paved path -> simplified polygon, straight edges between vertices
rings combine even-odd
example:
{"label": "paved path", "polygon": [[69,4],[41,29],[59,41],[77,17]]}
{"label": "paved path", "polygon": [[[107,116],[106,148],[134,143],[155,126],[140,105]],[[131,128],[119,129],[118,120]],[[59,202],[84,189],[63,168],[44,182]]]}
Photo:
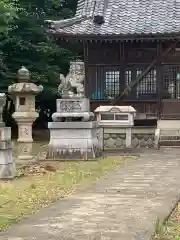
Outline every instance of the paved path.
{"label": "paved path", "polygon": [[155,151],[150,151],[142,154],[138,160],[129,162],[122,168],[118,169],[115,173],[112,173],[104,179],[97,182],[96,187],[79,194],[72,195],[65,200],[58,202],[51,207],[46,209],[14,226],[6,233],[0,233],[0,240],[68,240],[145,240],[149,239],[154,230],[155,224],[157,217],[163,218],[167,216],[180,195],[180,150],[174,149],[166,149],[159,152]]}

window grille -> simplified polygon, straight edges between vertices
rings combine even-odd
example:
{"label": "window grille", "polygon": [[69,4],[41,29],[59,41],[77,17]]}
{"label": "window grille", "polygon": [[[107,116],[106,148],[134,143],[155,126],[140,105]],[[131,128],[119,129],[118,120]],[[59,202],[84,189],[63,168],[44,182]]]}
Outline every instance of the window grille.
{"label": "window grille", "polygon": [[119,94],[120,86],[120,72],[118,69],[110,68],[96,67],[98,68],[94,68],[90,69],[89,74],[89,89],[88,89],[92,100],[108,100],[113,99]]}
{"label": "window grille", "polygon": [[163,80],[163,98],[166,99],[180,99],[180,70],[179,66],[165,66]]}
{"label": "window grille", "polygon": [[120,73],[119,71],[107,71],[105,74],[105,94],[107,99],[115,99],[113,98],[119,94],[120,87],[119,89]]}
{"label": "window grille", "polygon": [[130,71],[129,69],[125,71],[125,86],[127,87],[131,82],[132,75],[131,70]]}
{"label": "window grille", "polygon": [[[156,70],[154,69],[152,69],[147,75],[143,77],[137,85],[136,88],[136,97],[138,98],[143,95],[148,95],[157,93],[156,92]],[[137,68],[133,68],[135,69],[127,69],[125,72],[125,83],[127,87],[132,81],[134,81],[133,76],[135,76],[137,78],[143,71],[144,70]]]}
{"label": "window grille", "polygon": [[[156,93],[156,70],[154,69],[150,71],[139,83],[137,87],[137,97],[140,97],[138,96],[148,94],[152,94]],[[137,71],[137,76],[141,74],[143,71],[139,69]]]}

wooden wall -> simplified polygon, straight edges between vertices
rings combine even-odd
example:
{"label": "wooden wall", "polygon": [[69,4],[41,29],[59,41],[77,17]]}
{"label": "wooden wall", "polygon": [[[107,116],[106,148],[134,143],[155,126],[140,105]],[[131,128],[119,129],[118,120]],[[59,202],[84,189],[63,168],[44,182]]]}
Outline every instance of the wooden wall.
{"label": "wooden wall", "polygon": [[180,44],[176,43],[176,48],[171,49],[164,57],[159,58],[165,49],[172,44],[172,41],[123,42],[113,41],[109,42],[97,41],[90,41],[85,43],[84,54],[86,78],[85,89],[86,95],[91,98],[92,111],[98,106],[105,104],[112,104],[113,99],[117,97],[136,77],[146,69],[153,60],[157,60],[155,64],[148,74],[145,75],[139,83],[132,88],[130,94],[117,103],[120,105],[133,105],[138,111],[137,117],[141,119],[156,119],[165,116],[170,105],[173,109],[172,114],[176,115],[180,117],[180,110],[176,107],[180,97],[180,86],[173,86],[174,90],[174,94],[169,94],[168,89],[170,83],[174,82],[174,85],[177,85],[176,77],[180,70],[179,68],[180,62]]}

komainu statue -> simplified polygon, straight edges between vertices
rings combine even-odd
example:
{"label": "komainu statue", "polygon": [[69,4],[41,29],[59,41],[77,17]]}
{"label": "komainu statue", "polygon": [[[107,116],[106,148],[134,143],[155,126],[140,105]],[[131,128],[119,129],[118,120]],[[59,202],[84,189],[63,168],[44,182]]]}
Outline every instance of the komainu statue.
{"label": "komainu statue", "polygon": [[65,78],[63,74],[60,74],[60,80],[61,82],[58,88],[58,90],[62,95],[62,97],[84,97],[84,82],[85,78],[84,63],[81,61],[75,61],[70,63],[70,67],[68,75]]}

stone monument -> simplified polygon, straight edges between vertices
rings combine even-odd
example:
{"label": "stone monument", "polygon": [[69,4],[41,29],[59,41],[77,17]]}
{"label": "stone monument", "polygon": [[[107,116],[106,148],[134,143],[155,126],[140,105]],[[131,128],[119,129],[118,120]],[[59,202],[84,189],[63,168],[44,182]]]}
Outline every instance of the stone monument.
{"label": "stone monument", "polygon": [[61,160],[66,159],[73,159],[77,160],[84,159],[82,160],[94,159],[99,156],[101,152],[99,142],[97,136],[97,131],[98,125],[97,121],[94,121],[94,114],[90,111],[89,100],[84,95],[84,80],[85,76],[84,71],[84,63],[80,61],[72,62],[71,61],[69,73],[65,78],[62,74],[60,77],[61,82],[58,88],[59,92],[61,93],[62,99],[57,99],[57,112],[52,115],[53,122],[48,122],[48,127],[50,131],[50,135],[49,150],[48,156]]}
{"label": "stone monument", "polygon": [[[115,142],[120,148],[132,148],[132,129],[134,125],[134,118],[136,114],[136,110],[131,106],[100,106],[94,110],[97,117],[97,121],[99,122],[99,136],[101,148],[106,148],[106,146],[111,149]],[[114,136],[114,138],[111,137]]]}
{"label": "stone monument", "polygon": [[18,139],[17,141],[21,144],[19,145],[20,149],[20,154],[19,159],[26,160],[24,159],[30,160],[33,158],[31,154],[33,138],[32,140],[32,125],[33,123],[37,118],[39,116],[35,109],[35,96],[40,93],[43,89],[43,87],[30,82],[30,74],[28,70],[24,67],[22,67],[18,72],[18,82],[13,84],[9,86],[8,91],[14,102],[15,106],[15,111],[12,116],[14,118],[18,125]]}
{"label": "stone monument", "polygon": [[11,132],[11,128],[9,127],[5,127],[5,125],[2,119],[2,114],[4,106],[6,101],[6,97],[5,93],[0,93],[0,179],[10,179],[15,177],[16,173],[15,163],[12,156],[12,151]]}

